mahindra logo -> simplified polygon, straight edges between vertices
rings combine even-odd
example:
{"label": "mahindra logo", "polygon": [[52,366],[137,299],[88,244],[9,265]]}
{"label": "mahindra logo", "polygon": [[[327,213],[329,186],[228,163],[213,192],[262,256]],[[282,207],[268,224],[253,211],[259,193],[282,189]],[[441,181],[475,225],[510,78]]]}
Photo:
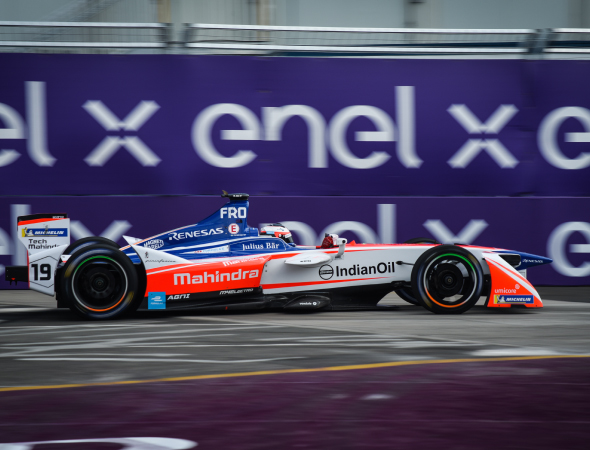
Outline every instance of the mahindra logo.
{"label": "mahindra logo", "polygon": [[174,285],[218,283],[243,280],[253,278],[258,278],[259,274],[259,270],[256,269],[252,270],[245,270],[239,269],[234,272],[225,272],[215,271],[215,273],[209,273],[206,271],[202,274],[192,274],[188,273],[174,274]]}

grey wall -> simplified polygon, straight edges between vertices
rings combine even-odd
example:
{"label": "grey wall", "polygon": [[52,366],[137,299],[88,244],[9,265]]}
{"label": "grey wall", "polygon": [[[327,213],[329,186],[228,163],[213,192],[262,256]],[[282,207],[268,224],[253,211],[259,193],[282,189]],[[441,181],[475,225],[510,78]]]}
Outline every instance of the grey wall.
{"label": "grey wall", "polygon": [[127,22],[152,22],[158,20],[157,8],[159,3],[169,10],[169,16],[175,24],[189,23],[257,23],[261,21],[256,12],[257,5],[263,5],[269,23],[279,25],[366,27],[477,28],[537,28],[560,27],[590,27],[590,0],[264,0],[0,0],[0,20],[54,20],[73,21],[77,20]]}

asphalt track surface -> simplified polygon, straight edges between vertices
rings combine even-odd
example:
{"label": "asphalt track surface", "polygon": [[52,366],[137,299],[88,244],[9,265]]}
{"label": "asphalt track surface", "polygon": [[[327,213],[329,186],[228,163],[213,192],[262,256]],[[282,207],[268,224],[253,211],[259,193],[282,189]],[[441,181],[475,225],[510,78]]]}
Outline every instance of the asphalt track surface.
{"label": "asphalt track surface", "polygon": [[[590,432],[590,287],[575,289],[541,289],[545,309],[492,310],[478,305],[462,316],[437,316],[390,295],[386,300],[389,310],[292,314],[278,312],[217,314],[145,312],[123,320],[101,323],[80,321],[67,310],[54,309],[54,299],[27,291],[0,291],[0,450],[57,449],[135,450],[257,448],[373,448],[534,449],[589,448]],[[15,447],[4,444],[18,442],[45,442]],[[79,442],[47,443],[46,441],[83,440]],[[126,441],[120,438],[153,438]]]}

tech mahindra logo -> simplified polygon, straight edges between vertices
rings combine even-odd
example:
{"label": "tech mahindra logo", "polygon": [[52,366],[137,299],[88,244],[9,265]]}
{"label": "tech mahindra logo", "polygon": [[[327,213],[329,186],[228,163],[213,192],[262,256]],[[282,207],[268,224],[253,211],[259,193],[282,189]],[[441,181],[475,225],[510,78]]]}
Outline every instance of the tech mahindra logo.
{"label": "tech mahindra logo", "polygon": [[259,270],[246,270],[238,269],[237,271],[229,273],[216,271],[215,274],[206,272],[206,271],[201,275],[193,275],[189,273],[174,274],[174,285],[197,284],[206,283],[215,283],[235,281],[243,280],[247,278],[258,278],[259,274]]}

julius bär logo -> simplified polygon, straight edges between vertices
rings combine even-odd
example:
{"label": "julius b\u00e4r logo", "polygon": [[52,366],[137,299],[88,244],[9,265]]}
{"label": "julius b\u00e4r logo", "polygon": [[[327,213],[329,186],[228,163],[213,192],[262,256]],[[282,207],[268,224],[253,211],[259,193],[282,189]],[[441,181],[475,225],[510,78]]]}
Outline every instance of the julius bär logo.
{"label": "julius b\u00e4r logo", "polygon": [[324,265],[320,267],[319,271],[319,275],[322,279],[327,280],[331,279],[333,277],[334,273],[334,269],[329,265]]}

